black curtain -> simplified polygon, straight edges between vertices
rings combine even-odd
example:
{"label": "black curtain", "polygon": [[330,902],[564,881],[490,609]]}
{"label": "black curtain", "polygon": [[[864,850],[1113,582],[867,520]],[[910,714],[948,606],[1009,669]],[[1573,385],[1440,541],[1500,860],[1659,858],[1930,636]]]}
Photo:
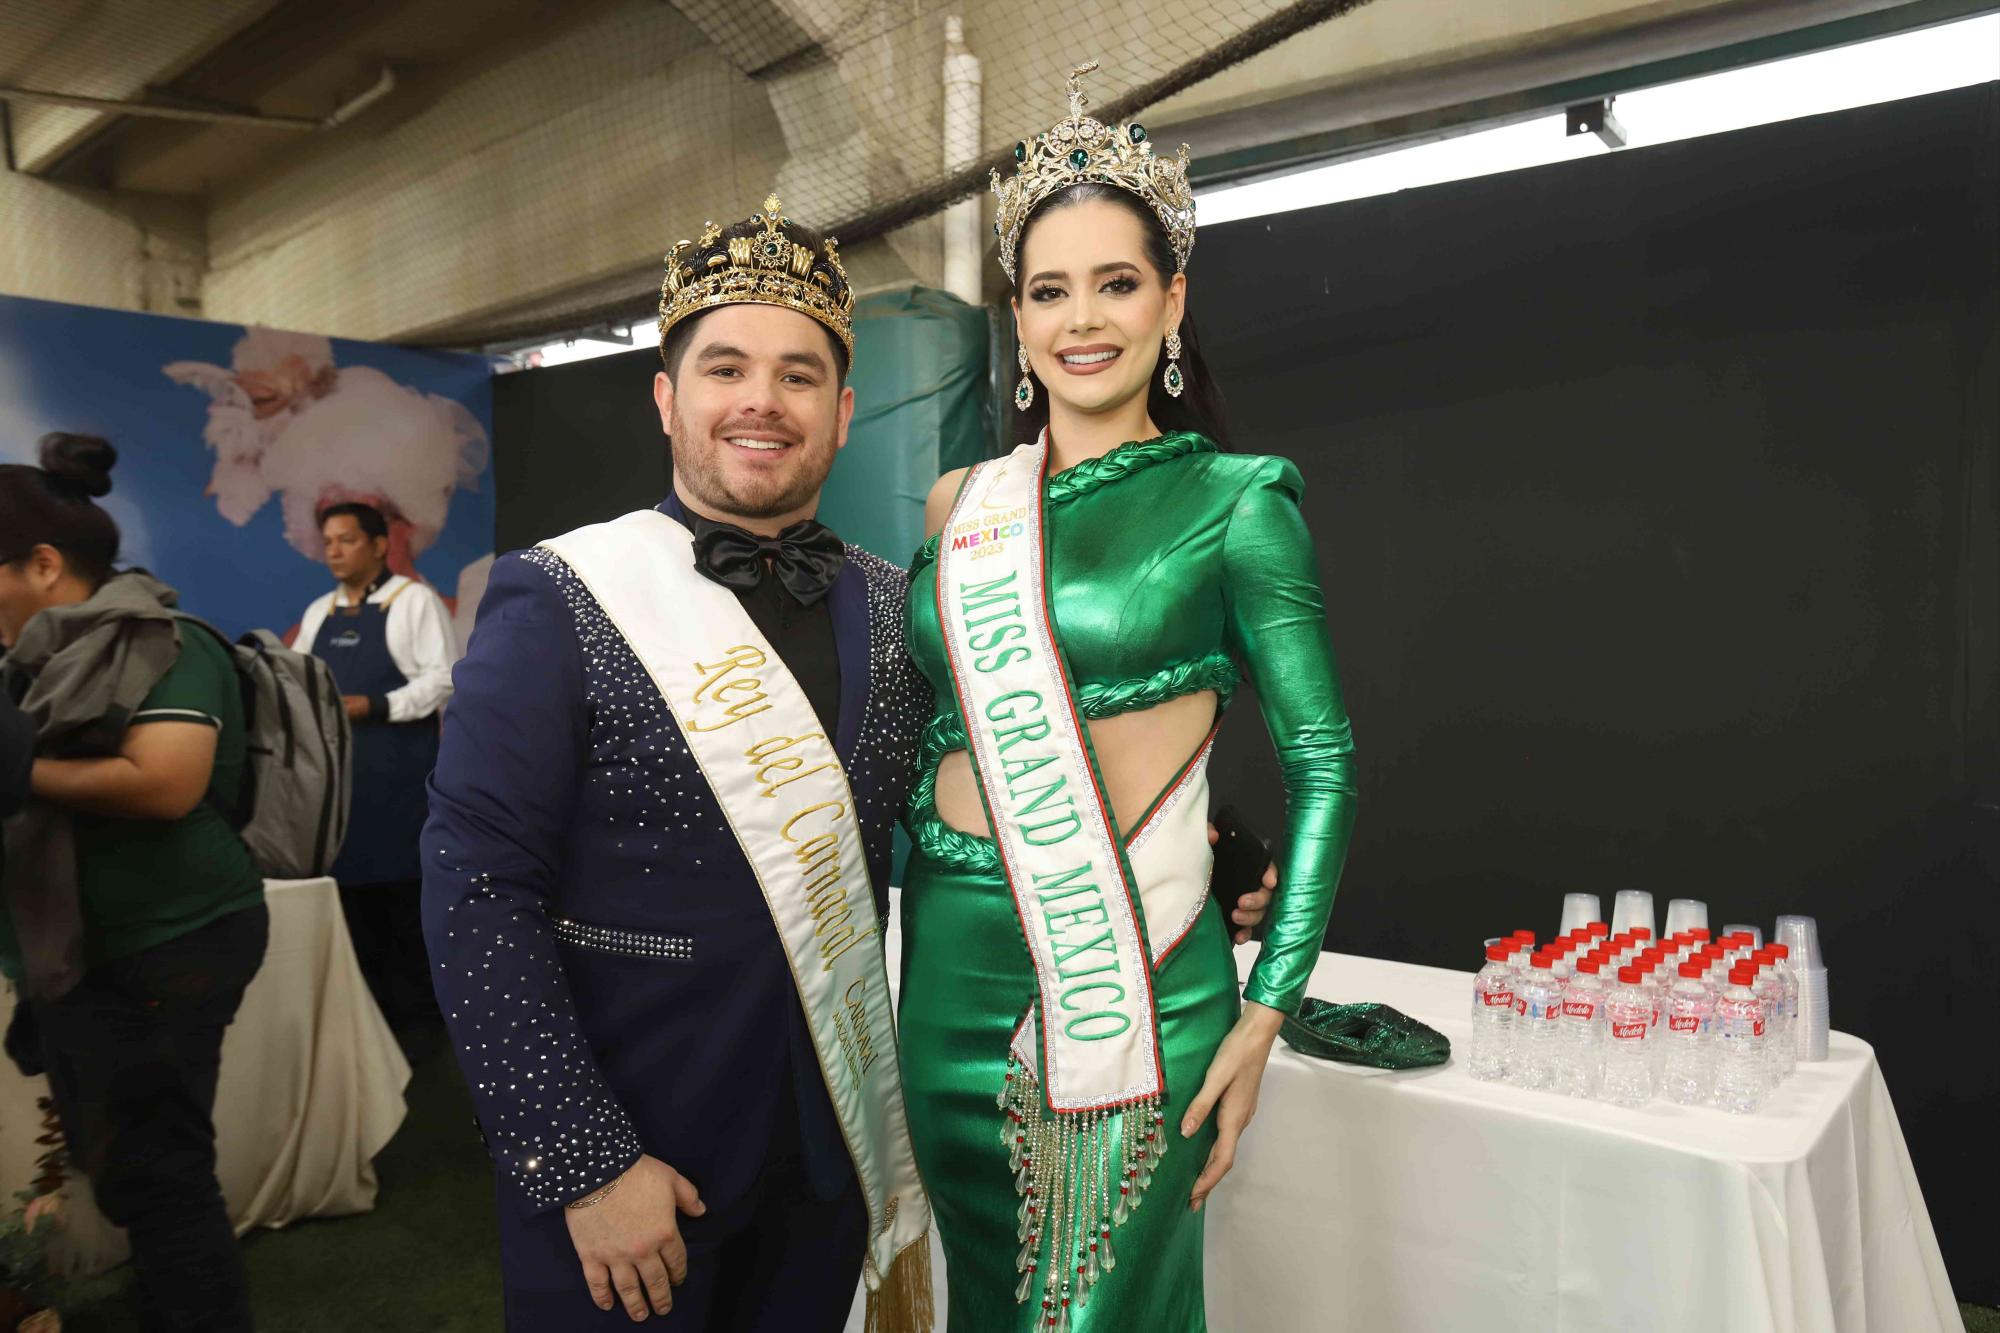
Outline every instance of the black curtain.
{"label": "black curtain", "polygon": [[[2000,608],[1996,172],[2000,103],[1991,85],[1551,167],[1206,228],[1191,267],[1205,346],[1228,397],[1238,448],[1288,456],[1300,466],[1356,735],[1361,789],[1357,835],[1326,942],[1337,949],[1470,970],[1481,938],[1521,927],[1552,933],[1564,891],[1634,888],[1707,900],[1716,925],[1803,911],[1820,919],[1836,1026],[1875,1045],[1961,1298],[2000,1300],[1985,1224],[2000,1087],[1992,1027],[2000,1004],[2000,712],[1995,706]],[[1282,809],[1275,769],[1248,693],[1216,756],[1218,792],[1245,809]]]}
{"label": "black curtain", "polygon": [[667,493],[671,474],[669,447],[651,393],[660,362],[656,347],[645,344],[631,352],[500,376],[495,383],[496,551],[507,552],[659,502]]}

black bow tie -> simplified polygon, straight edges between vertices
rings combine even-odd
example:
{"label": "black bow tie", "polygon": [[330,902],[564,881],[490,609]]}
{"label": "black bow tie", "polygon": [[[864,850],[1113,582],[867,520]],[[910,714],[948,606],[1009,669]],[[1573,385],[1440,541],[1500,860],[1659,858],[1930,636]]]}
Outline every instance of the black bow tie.
{"label": "black bow tie", "polygon": [[766,561],[785,589],[800,605],[811,606],[826,596],[844,561],[844,545],[838,536],[818,521],[806,520],[788,526],[775,539],[759,536],[732,525],[696,517],[694,547],[697,568],[708,578],[732,590],[747,591],[756,588],[766,575]]}

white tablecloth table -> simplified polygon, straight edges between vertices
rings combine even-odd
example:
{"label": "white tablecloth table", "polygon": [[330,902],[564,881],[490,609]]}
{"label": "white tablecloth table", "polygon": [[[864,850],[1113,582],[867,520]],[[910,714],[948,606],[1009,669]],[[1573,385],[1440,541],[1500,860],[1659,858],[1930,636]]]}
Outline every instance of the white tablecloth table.
{"label": "white tablecloth table", "polygon": [[[1658,1103],[1633,1110],[1472,1081],[1459,1057],[1436,1069],[1390,1073],[1313,1060],[1278,1042],[1234,1170],[1208,1203],[1206,1266],[1208,1325],[1216,1333],[1832,1333],[1964,1331],[1887,1089],[1868,1044],[1836,1032],[1827,1062],[1802,1065],[1755,1117]],[[1470,974],[1328,953],[1316,965],[1309,993],[1332,1002],[1381,1001],[1438,1029],[1462,1052],[1469,1041]],[[944,1272],[933,1238],[942,1319]],[[1237,950],[1246,978],[1255,948]]]}
{"label": "white tablecloth table", "polygon": [[[266,882],[270,932],[267,955],[224,1039],[215,1112],[219,1179],[239,1235],[255,1227],[280,1227],[300,1218],[360,1213],[372,1208],[378,1187],[372,1161],[403,1121],[410,1068],[358,970],[333,879]],[[0,1061],[0,1189],[10,1196],[33,1181],[40,1117],[34,1102],[47,1092],[46,1078],[24,1079],[10,1062]],[[73,1272],[100,1272],[127,1257],[126,1239],[94,1207],[87,1181],[72,1171],[52,1252],[58,1266]],[[11,1017],[15,1000],[0,993],[0,1026]]]}

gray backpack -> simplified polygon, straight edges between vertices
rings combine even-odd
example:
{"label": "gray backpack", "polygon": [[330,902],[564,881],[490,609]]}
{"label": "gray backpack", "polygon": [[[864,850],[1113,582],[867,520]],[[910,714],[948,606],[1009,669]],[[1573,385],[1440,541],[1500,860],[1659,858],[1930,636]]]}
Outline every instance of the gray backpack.
{"label": "gray backpack", "polygon": [[319,658],[290,649],[270,630],[253,630],[232,643],[202,620],[181,616],[215,635],[229,651],[238,675],[245,710],[248,769],[235,811],[225,811],[242,837],[260,873],[270,878],[297,879],[328,875],[346,835],[351,793],[351,727],[330,667]]}

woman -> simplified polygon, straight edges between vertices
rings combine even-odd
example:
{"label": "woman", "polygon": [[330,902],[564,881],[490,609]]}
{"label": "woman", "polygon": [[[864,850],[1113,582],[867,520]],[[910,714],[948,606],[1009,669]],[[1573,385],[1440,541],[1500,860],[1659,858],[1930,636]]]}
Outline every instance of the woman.
{"label": "woman", "polygon": [[[908,608],[910,650],[938,692],[908,819],[916,848],[905,878],[901,1045],[914,1148],[930,1191],[949,1265],[951,1327],[958,1330],[1202,1330],[1202,1204],[1230,1166],[1282,1018],[1296,1009],[1317,956],[1352,823],[1351,744],[1294,468],[1282,459],[1220,453],[1216,399],[1185,314],[1194,215],[1185,161],[1154,157],[1141,126],[1106,126],[1085,116],[1078,78],[1070,77],[1071,116],[1014,153],[1020,169],[998,192],[1001,260],[1013,280],[1023,375],[1015,400],[1038,437],[1009,456],[941,479],[928,505],[932,539],[917,556]],[[1239,1013],[1235,962],[1208,887],[1206,756],[1240,668],[1252,679],[1288,785],[1290,835],[1280,857],[1286,884]]]}
{"label": "woman", "polygon": [[93,437],[53,435],[41,442],[42,466],[0,465],[0,641],[9,651],[0,681],[37,728],[28,804],[7,825],[0,970],[26,992],[16,1020],[33,1019],[39,1042],[10,1031],[8,1053],[46,1068],[72,1162],[88,1176],[105,1217],[128,1230],[149,1328],[215,1332],[252,1327],[244,1271],[216,1174],[213,1110],[222,1038],[264,956],[268,923],[261,878],[223,810],[235,809],[246,760],[245,720],[235,669],[219,639],[177,617],[173,591],[140,572],[113,573],[120,537],[114,521],[92,499],[108,493],[115,450]]}

